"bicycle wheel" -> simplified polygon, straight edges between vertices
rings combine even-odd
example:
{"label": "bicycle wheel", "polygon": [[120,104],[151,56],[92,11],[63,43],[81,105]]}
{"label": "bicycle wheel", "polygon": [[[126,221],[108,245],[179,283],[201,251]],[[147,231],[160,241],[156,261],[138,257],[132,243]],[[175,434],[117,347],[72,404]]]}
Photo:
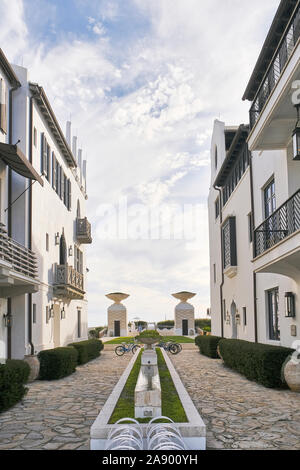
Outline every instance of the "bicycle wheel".
{"label": "bicycle wheel", "polygon": [[168,349],[171,354],[175,354],[174,355],[179,353],[179,348],[177,344],[173,343],[174,344],[170,344]]}
{"label": "bicycle wheel", "polygon": [[132,348],[132,353],[135,354],[140,347],[139,345],[134,345]]}
{"label": "bicycle wheel", "polygon": [[125,352],[125,350],[123,346],[117,346],[115,349],[115,351],[116,355],[121,356],[123,356]]}
{"label": "bicycle wheel", "polygon": [[182,350],[182,345],[179,343],[173,343],[176,344],[178,347],[179,351],[177,352],[181,352]]}

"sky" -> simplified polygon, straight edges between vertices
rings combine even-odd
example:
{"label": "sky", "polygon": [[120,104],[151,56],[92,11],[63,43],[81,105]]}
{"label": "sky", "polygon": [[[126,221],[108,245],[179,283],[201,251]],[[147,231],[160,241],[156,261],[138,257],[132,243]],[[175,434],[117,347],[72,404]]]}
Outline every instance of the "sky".
{"label": "sky", "polygon": [[92,224],[93,244],[87,247],[89,319],[89,326],[106,325],[106,311],[111,302],[104,295],[111,292],[124,292],[131,295],[125,302],[129,319],[138,318],[148,321],[173,319],[176,301],[170,294],[180,291],[190,291],[198,294],[192,300],[197,318],[204,318],[209,304],[209,255],[207,201],[210,182],[210,142],[214,120],[219,119],[230,125],[247,123],[250,104],[241,100],[244,91],[279,3],[274,0],[160,0],[0,0],[0,45],[10,62],[29,68],[29,79],[44,87],[63,130],[67,120],[71,119],[73,131],[88,163],[88,188],[87,215]]}

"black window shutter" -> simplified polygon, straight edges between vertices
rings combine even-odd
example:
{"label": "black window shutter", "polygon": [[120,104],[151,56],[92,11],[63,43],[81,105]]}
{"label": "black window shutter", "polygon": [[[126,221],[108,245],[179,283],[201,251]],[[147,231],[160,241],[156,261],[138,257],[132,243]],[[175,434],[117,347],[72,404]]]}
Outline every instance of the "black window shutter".
{"label": "black window shutter", "polygon": [[52,186],[55,191],[56,189],[56,158],[54,152],[52,152]]}
{"label": "black window shutter", "polygon": [[40,163],[41,167],[41,174],[45,173],[44,172],[44,133],[41,133],[41,159]]}
{"label": "black window shutter", "polygon": [[71,182],[69,178],[68,183],[68,208],[70,211],[72,206],[71,203]]}

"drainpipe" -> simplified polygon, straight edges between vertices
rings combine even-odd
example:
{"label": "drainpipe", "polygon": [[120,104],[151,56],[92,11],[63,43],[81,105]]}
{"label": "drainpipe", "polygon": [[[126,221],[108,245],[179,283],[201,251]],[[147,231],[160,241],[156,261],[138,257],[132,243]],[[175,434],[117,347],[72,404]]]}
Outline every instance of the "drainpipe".
{"label": "drainpipe", "polygon": [[214,184],[213,188],[219,192],[220,212],[220,231],[221,251],[221,275],[222,281],[220,285],[220,298],[221,326],[221,336],[224,337],[224,329],[223,308],[223,291],[224,282],[223,261],[223,253],[222,232],[222,227],[223,219],[222,214],[223,216],[222,209],[223,211],[222,198],[222,193],[221,188],[217,187]]}
{"label": "drainpipe", "polygon": [[[255,256],[255,235],[254,231],[255,223],[255,211],[254,200],[253,179],[253,175],[252,154],[248,149],[249,153],[249,157],[250,177],[250,188],[251,202],[252,224],[252,241],[253,255],[253,259]],[[254,331],[255,343],[259,342],[258,341],[258,336],[257,313],[257,274],[253,270],[253,286],[254,318]]]}
{"label": "drainpipe", "polygon": [[[32,339],[32,295],[33,294],[29,293],[27,298],[28,304],[28,342],[30,346],[30,355],[34,355],[34,345]],[[31,251],[32,247],[32,187],[30,184],[28,191],[28,247]],[[29,160],[32,165],[33,141],[33,98],[31,95],[30,99],[29,110]]]}

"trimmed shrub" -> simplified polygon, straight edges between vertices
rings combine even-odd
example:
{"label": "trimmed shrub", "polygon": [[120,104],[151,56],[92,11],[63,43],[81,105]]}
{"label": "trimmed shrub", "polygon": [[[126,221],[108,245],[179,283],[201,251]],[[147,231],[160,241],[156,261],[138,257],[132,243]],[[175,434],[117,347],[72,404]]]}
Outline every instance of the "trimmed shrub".
{"label": "trimmed shrub", "polygon": [[53,380],[62,378],[71,374],[75,372],[78,358],[78,354],[77,350],[71,347],[60,347],[52,349],[46,350],[41,351],[38,356],[40,363],[39,380]]}
{"label": "trimmed shrub", "polygon": [[217,349],[219,342],[222,338],[218,336],[206,335],[200,336],[202,335],[195,337],[195,344],[198,346],[200,353],[211,358],[216,359],[218,358]]}
{"label": "trimmed shrub", "polygon": [[93,339],[89,339],[91,340],[88,340],[72,343],[68,345],[73,347],[77,350],[78,354],[78,365],[81,365],[86,363],[100,356],[100,351],[104,348],[103,344],[101,340]]}
{"label": "trimmed shrub", "polygon": [[282,388],[287,386],[282,378],[282,368],[288,356],[292,354],[294,350],[288,348],[233,339],[222,339],[219,344],[220,352],[224,361],[225,365],[237,371],[242,374],[248,379],[259,383],[269,388]]}
{"label": "trimmed shrub", "polygon": [[88,335],[90,340],[91,339],[95,339],[99,338],[99,335],[100,331],[104,330],[106,328],[104,327],[96,327],[93,329],[89,330]]}
{"label": "trimmed shrub", "polygon": [[208,327],[209,328],[211,328],[211,319],[205,318],[203,319],[195,319],[195,328],[201,328],[203,330]]}
{"label": "trimmed shrub", "polygon": [[7,410],[18,402],[24,397],[27,392],[27,388],[24,387],[24,385],[27,381],[30,373],[30,369],[29,365],[25,362],[21,360],[7,360],[6,364],[0,364],[0,412]]}

